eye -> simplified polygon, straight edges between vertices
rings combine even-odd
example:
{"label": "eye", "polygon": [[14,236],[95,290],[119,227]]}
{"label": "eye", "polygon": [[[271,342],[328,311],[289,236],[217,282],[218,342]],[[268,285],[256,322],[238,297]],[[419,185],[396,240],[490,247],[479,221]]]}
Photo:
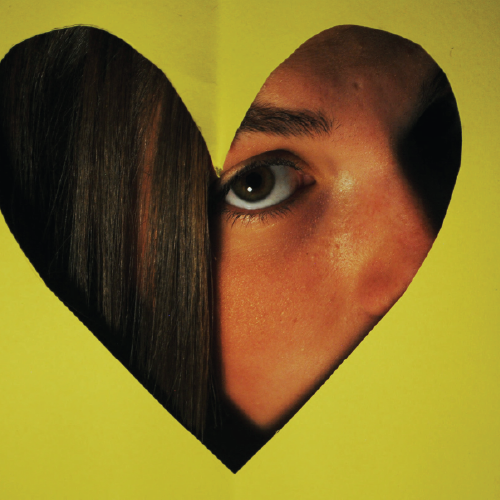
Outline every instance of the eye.
{"label": "eye", "polygon": [[249,210],[254,210],[266,208],[280,203],[288,198],[300,187],[304,184],[304,177],[296,166],[287,162],[283,164],[279,162],[267,162],[262,164],[252,164],[245,168],[229,183],[229,188],[224,201],[230,205]]}

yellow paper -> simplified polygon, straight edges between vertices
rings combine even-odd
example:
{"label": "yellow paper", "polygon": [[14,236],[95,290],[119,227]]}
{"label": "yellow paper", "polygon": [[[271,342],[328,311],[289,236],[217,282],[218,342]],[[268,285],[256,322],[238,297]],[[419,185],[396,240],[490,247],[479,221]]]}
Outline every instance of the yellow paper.
{"label": "yellow paper", "polygon": [[0,1],[0,56],[24,39],[52,29],[77,24],[96,25],[124,39],[164,71],[182,97],[202,131],[216,166],[221,166],[238,124],[268,74],[302,42],[324,29],[341,24],[356,24],[390,31],[422,45],[449,76],[458,104],[463,127],[462,167],[444,226],[426,261],[404,297],[299,413],[235,476],[176,422],[73,316],[45,286],[18,247],[2,219],[0,229],[0,499],[46,498],[301,499],[407,499],[491,499],[500,497],[500,363],[499,272],[500,240],[498,232],[500,176],[498,144],[500,135],[499,42],[500,3],[486,0],[397,2],[380,0],[217,1],[69,2],[49,0]]}

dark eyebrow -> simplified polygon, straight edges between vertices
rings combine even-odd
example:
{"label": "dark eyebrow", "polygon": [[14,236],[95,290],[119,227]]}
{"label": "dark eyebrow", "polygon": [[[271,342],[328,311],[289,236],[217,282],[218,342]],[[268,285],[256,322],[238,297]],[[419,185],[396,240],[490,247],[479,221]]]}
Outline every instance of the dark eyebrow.
{"label": "dark eyebrow", "polygon": [[319,135],[326,135],[331,132],[333,125],[333,120],[329,119],[322,113],[318,111],[302,110],[293,110],[271,106],[254,104],[249,109],[236,133],[235,140],[242,132],[259,132],[287,137],[294,136],[304,136],[313,137]]}

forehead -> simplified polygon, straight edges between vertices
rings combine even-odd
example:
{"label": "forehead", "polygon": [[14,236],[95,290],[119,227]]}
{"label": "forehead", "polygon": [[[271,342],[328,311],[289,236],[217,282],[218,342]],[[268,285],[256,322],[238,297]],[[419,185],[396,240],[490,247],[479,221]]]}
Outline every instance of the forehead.
{"label": "forehead", "polygon": [[260,91],[255,102],[259,104],[295,109],[311,109],[336,112],[349,105],[351,112],[356,104],[365,107],[370,102],[375,109],[381,108],[391,115],[404,114],[421,99],[425,87],[436,75],[440,70],[434,61],[421,47],[406,39],[382,31],[352,26],[343,26],[328,30],[310,39],[272,73]]}

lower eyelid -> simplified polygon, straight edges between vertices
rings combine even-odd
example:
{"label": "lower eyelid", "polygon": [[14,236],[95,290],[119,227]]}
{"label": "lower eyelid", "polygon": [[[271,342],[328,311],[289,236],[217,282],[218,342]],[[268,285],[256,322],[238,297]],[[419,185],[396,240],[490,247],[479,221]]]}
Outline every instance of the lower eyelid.
{"label": "lower eyelid", "polygon": [[237,222],[243,223],[247,225],[253,222],[265,223],[269,221],[269,219],[284,218],[293,213],[293,209],[292,207],[299,199],[302,188],[300,188],[287,199],[280,203],[269,207],[258,210],[249,210],[241,209],[232,205],[225,204],[220,213],[226,217],[227,222],[232,222],[233,226]]}
{"label": "lower eyelid", "polygon": [[225,214],[227,222],[232,222],[232,226],[237,222],[247,225],[255,221],[262,223],[268,222],[269,218],[273,219],[286,217],[292,211],[290,207],[291,203],[283,206],[279,205],[273,207],[273,210],[269,210],[264,209],[261,211],[250,211],[246,213],[236,211],[225,208],[222,210],[222,214]]}

